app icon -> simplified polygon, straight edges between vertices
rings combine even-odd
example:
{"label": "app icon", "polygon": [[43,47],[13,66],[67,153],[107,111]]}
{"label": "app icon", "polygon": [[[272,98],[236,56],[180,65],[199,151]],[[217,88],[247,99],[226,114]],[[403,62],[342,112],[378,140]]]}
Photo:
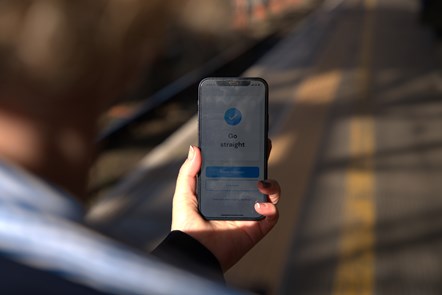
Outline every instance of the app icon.
{"label": "app icon", "polygon": [[224,115],[224,120],[225,118],[226,123],[233,126],[238,124],[241,122],[242,116],[241,112],[237,109],[235,108],[231,108],[227,110]]}

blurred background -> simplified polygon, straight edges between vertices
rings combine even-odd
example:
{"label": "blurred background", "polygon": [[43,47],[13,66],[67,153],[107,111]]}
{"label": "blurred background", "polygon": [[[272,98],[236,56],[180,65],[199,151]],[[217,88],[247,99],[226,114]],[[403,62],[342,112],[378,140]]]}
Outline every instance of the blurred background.
{"label": "blurred background", "polygon": [[[142,157],[196,113],[197,109],[197,82],[207,76],[239,76],[282,38],[284,34],[318,6],[323,0],[186,0],[184,1],[170,1],[170,5],[166,5],[165,15],[158,15],[158,25],[163,37],[155,39],[157,43],[152,45],[156,49],[154,61],[143,74],[139,83],[126,95],[117,100],[103,117],[102,124],[101,152],[91,175],[90,194],[99,195],[117,182],[120,178],[131,170]],[[164,18],[168,19],[167,24],[162,23]]]}
{"label": "blurred background", "polygon": [[[160,37],[151,41],[157,43],[152,66],[143,70],[139,83],[114,102],[102,118],[99,155],[90,175],[90,192],[94,197],[88,218],[91,224],[104,232],[143,250],[151,250],[169,232],[171,203],[176,176],[190,144],[197,144],[197,85],[205,76],[260,76],[268,81],[270,88],[270,136],[273,142],[272,154],[269,160],[269,175],[281,183],[283,194],[279,207],[281,217],[278,226],[237,265],[226,274],[228,284],[262,294],[442,294],[442,256],[442,16],[440,0],[186,0],[164,5],[173,17],[166,22]],[[164,23],[163,15],[158,14],[158,23]]]}
{"label": "blurred background", "polygon": [[[278,205],[280,216],[277,226],[236,265],[225,274],[228,285],[261,294],[442,294],[442,0],[93,0],[0,0],[0,83],[2,87],[2,101],[42,118],[48,114],[55,115],[68,99],[81,111],[95,113],[96,105],[91,105],[91,96],[100,104],[111,100],[99,122],[98,152],[89,177],[90,200],[86,223],[103,233],[148,253],[170,232],[172,199],[177,175],[191,145],[198,145],[197,102],[198,83],[207,76],[244,76],[265,78],[269,85],[269,136],[273,143],[269,163],[269,177],[279,180],[283,193]],[[59,138],[49,138],[63,145],[71,145]]]}

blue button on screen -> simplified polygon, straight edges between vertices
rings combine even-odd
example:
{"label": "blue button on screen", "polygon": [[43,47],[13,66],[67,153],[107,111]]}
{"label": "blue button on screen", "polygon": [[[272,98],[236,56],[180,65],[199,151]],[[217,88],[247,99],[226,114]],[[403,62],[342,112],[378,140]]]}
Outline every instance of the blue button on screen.
{"label": "blue button on screen", "polygon": [[259,167],[239,167],[219,166],[211,166],[206,168],[206,177],[213,178],[258,178],[259,176]]}

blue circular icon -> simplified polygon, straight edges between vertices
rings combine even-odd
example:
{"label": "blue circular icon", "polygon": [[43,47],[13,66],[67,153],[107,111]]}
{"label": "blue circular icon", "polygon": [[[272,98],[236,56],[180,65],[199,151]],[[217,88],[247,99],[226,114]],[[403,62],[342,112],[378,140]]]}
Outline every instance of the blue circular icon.
{"label": "blue circular icon", "polygon": [[242,116],[241,112],[238,109],[234,108],[229,108],[225,113],[224,118],[227,124],[231,125],[233,126],[238,124],[241,122]]}

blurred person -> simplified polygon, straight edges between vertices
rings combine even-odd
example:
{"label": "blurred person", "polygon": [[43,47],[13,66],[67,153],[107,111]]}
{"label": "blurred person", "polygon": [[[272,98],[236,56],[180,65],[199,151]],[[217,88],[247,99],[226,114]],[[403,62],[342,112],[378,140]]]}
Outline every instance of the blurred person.
{"label": "blurred person", "polygon": [[149,63],[155,55],[155,46],[160,40],[167,17],[171,12],[169,2],[158,0],[94,0],[0,0],[0,268],[1,272],[0,287],[5,294],[33,293],[92,294],[122,293],[127,294],[230,294],[236,292],[223,286],[223,274],[274,227],[278,218],[277,204],[280,194],[278,182],[271,180],[260,182],[258,187],[262,193],[269,195],[269,202],[254,205],[255,210],[266,217],[258,222],[206,221],[199,215],[195,191],[197,174],[201,166],[201,153],[197,147],[190,147],[188,155],[179,172],[173,202],[171,234],[149,255],[140,253],[87,228],[83,220],[85,208],[81,205],[88,199],[86,189],[89,169],[94,159],[98,117],[109,103],[123,94],[137,75],[137,70]]}

